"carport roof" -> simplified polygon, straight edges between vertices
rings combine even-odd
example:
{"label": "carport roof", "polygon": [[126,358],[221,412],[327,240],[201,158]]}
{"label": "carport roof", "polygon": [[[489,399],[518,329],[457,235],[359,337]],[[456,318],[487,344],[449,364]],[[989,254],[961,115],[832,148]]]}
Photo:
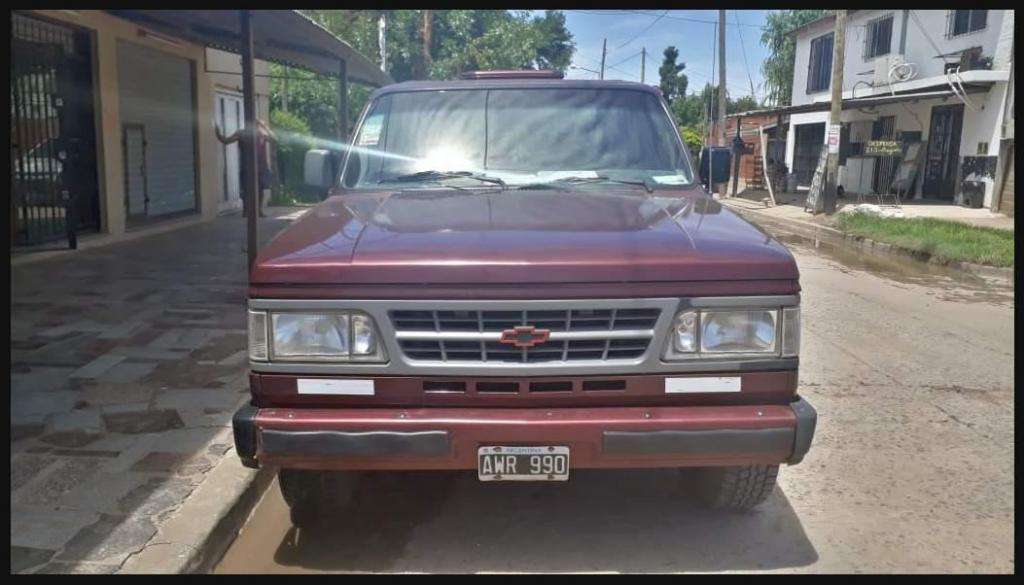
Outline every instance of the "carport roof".
{"label": "carport roof", "polygon": [[[295,10],[252,10],[252,16],[255,58],[300,68],[336,78],[339,74],[339,61],[344,60],[349,80],[371,86],[378,87],[392,83],[391,77],[345,42],[309,18]],[[241,53],[241,28],[238,10],[109,10],[112,14],[159,32],[211,47],[237,53]]]}

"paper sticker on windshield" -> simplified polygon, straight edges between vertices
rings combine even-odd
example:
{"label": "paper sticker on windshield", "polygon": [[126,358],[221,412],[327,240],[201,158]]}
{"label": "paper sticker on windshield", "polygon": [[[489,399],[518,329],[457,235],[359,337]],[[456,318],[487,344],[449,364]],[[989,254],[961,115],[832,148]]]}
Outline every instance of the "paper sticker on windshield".
{"label": "paper sticker on windshield", "polygon": [[555,181],[570,178],[582,178],[586,179],[593,178],[595,179],[599,176],[596,171],[590,170],[571,170],[567,171],[537,171],[536,174],[538,178],[544,181]]}
{"label": "paper sticker on windshield", "polygon": [[659,184],[676,185],[685,184],[689,182],[686,176],[677,174],[675,175],[651,176],[652,180]]}
{"label": "paper sticker on windshield", "polygon": [[383,114],[373,114],[364,121],[357,144],[359,146],[374,146],[378,145],[382,128]]}

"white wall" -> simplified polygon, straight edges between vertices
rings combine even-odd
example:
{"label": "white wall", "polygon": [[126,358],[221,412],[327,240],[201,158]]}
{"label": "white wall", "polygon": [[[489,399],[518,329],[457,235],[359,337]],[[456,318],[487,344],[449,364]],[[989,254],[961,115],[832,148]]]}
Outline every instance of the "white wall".
{"label": "white wall", "polygon": [[[215,89],[242,94],[241,58],[239,54],[212,48],[205,48],[205,69]],[[257,102],[257,118],[269,123],[269,77],[269,67],[267,62],[259,59],[254,61],[256,98]]]}
{"label": "white wall", "polygon": [[[927,37],[912,15],[907,16],[905,59],[917,65],[917,79],[943,75],[944,59],[935,58],[937,53],[928,40],[928,36],[945,53],[957,52],[976,46],[983,46],[983,55],[995,57],[994,69],[1007,69],[1013,35],[1012,16],[1013,11],[989,10],[985,29],[951,38],[946,37],[948,10],[914,10],[919,20],[928,33]],[[903,10],[857,10],[848,16],[843,82],[843,91],[851,91],[858,81],[873,81],[874,60],[864,60],[864,47],[866,36],[866,25],[869,21],[890,14],[894,15],[890,53],[899,53],[903,19]],[[834,19],[825,19],[797,33],[792,106],[830,99],[830,90],[809,94],[805,93],[811,40],[834,30]],[[1004,13],[1008,13],[1010,27],[1003,26]],[[857,90],[866,89],[862,83]]]}

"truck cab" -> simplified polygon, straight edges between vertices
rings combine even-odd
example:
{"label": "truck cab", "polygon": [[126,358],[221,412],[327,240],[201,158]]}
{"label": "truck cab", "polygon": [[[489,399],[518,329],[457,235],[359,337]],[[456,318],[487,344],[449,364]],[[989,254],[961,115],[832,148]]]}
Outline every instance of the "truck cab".
{"label": "truck cab", "polygon": [[[551,72],[480,72],[459,80],[405,82],[382,88],[370,96],[337,174],[316,167],[327,157],[310,156],[306,176],[324,180],[330,195],[261,250],[250,275],[248,308],[251,400],[233,418],[237,453],[246,465],[278,467],[281,490],[297,526],[316,521],[325,509],[344,500],[359,470],[473,470],[481,481],[572,481],[574,470],[585,468],[680,468],[697,480],[694,495],[714,506],[747,509],[769,497],[781,463],[798,464],[810,447],[817,414],[797,393],[800,334],[800,285],[796,262],[784,245],[708,196],[657,87],[621,81],[566,80]],[[712,184],[728,176],[711,161]]]}

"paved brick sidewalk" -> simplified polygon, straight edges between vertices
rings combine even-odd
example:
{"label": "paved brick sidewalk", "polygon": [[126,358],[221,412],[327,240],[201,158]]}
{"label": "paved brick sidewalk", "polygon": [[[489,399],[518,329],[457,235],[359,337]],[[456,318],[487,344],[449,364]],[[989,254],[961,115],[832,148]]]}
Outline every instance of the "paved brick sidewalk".
{"label": "paved brick sidewalk", "polygon": [[[210,222],[120,244],[12,268],[11,303],[11,572],[116,572],[129,556],[141,549],[226,453],[233,456],[230,417],[247,395],[245,308],[246,285],[245,226],[242,216],[226,216]],[[302,214],[298,209],[277,209],[260,224],[264,241]]]}

